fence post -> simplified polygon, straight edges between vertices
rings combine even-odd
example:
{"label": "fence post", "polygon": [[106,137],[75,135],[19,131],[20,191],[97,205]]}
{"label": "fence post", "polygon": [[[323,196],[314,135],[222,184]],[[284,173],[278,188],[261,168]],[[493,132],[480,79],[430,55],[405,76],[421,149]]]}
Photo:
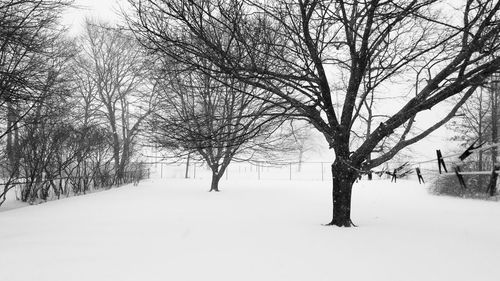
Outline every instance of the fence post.
{"label": "fence post", "polygon": [[161,180],[163,177],[163,163],[160,163],[161,169]]}
{"label": "fence post", "polygon": [[292,180],[292,163],[290,163],[289,166],[289,179]]}
{"label": "fence post", "polygon": [[324,171],[323,162],[321,162],[321,176],[323,182],[324,180]]}
{"label": "fence post", "polygon": [[192,165],[194,166],[193,171],[193,179],[196,179],[196,169],[197,165],[196,162]]}
{"label": "fence post", "polygon": [[260,180],[260,164],[258,161],[256,167],[258,174],[258,180]]}

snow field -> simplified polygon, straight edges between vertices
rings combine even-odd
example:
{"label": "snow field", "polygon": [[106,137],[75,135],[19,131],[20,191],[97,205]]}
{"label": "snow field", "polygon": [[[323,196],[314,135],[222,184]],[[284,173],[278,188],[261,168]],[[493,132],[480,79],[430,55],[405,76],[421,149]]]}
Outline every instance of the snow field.
{"label": "snow field", "polygon": [[384,181],[363,181],[354,186],[353,219],[359,227],[350,229],[322,226],[330,220],[331,203],[329,182],[291,181],[221,180],[221,193],[208,193],[209,180],[160,179],[141,182],[138,187],[128,186],[28,207],[0,212],[0,281],[37,280],[121,280],[288,280],[499,280],[500,276],[496,269],[500,260],[500,223],[500,204],[496,202],[466,200],[428,195],[424,187],[413,181],[398,181],[397,185]]}

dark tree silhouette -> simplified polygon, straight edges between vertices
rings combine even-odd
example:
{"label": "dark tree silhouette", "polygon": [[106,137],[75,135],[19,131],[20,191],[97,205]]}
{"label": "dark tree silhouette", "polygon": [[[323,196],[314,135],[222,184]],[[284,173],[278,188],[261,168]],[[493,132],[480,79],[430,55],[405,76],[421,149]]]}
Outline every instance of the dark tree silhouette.
{"label": "dark tree silhouette", "polygon": [[[6,137],[5,153],[7,162],[3,163],[2,172],[7,173],[6,178],[10,180],[18,175],[20,167],[20,142],[19,129],[28,123],[22,122],[52,96],[60,94],[61,86],[64,82],[59,72],[70,54],[60,49],[62,31],[58,24],[58,19],[62,10],[71,4],[71,0],[13,0],[0,2],[0,113],[6,115],[6,122],[1,124],[0,135],[0,140]],[[4,201],[7,191],[13,187],[9,184],[5,184],[0,193],[0,203]]]}
{"label": "dark tree silhouette", "polygon": [[261,156],[263,152],[277,152],[291,149],[289,145],[284,145],[288,138],[280,132],[279,127],[284,120],[283,116],[286,110],[257,97],[257,92],[262,90],[245,84],[225,75],[220,74],[208,75],[196,70],[171,73],[161,78],[158,89],[161,93],[159,107],[151,117],[151,123],[154,134],[153,141],[162,148],[166,148],[171,154],[177,158],[188,155],[192,158],[198,156],[205,162],[212,172],[212,179],[210,191],[219,191],[219,181],[224,174],[228,166],[237,156],[251,159],[255,156]]}
{"label": "dark tree silhouette", "polygon": [[87,124],[93,123],[96,116],[100,121],[104,120],[112,134],[112,145],[116,184],[120,184],[125,176],[125,171],[137,151],[136,142],[144,121],[153,109],[154,102],[153,95],[153,84],[149,78],[151,66],[148,62],[144,51],[131,35],[120,29],[104,24],[98,24],[87,20],[85,30],[79,45],[81,51],[75,63],[74,71],[77,84],[78,94],[81,99],[81,104],[84,115],[83,122]]}
{"label": "dark tree silhouette", "polygon": [[[500,40],[499,0],[468,0],[454,10],[436,0],[414,1],[377,1],[340,0],[334,1],[306,0],[289,1],[227,0],[129,0],[135,12],[129,16],[129,24],[139,39],[153,51],[201,70],[207,70],[198,58],[208,61],[217,67],[217,71],[229,75],[242,82],[263,89],[296,109],[295,117],[307,120],[323,135],[336,156],[331,168],[333,187],[333,216],[330,225],[351,227],[351,197],[353,184],[359,173],[377,166],[391,159],[402,149],[422,139],[448,121],[479,85],[500,68],[498,52]],[[370,92],[393,100],[390,106],[380,107],[378,114],[388,115],[380,124],[372,127],[369,134],[362,142],[351,144],[352,130],[360,121],[359,115]],[[446,114],[432,124],[415,125],[418,116],[435,107]],[[399,134],[391,148],[373,158],[369,157],[376,147],[395,134]],[[458,97],[457,102],[448,109],[437,106],[453,97]]]}

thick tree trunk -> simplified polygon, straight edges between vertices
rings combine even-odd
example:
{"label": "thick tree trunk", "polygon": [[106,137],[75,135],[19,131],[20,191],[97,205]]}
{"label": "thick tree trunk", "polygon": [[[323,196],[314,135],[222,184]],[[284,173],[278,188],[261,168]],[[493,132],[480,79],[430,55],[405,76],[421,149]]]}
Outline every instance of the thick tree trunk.
{"label": "thick tree trunk", "polygon": [[[367,175],[368,175],[368,180],[370,180],[370,182],[373,178],[372,172],[370,170]],[[371,153],[369,153],[367,159],[368,162],[371,161]]]}
{"label": "thick tree trunk", "polygon": [[333,214],[332,221],[327,225],[335,225],[341,227],[350,227],[354,225],[351,219],[351,197],[353,184],[358,176],[358,172],[347,165],[336,159],[332,166],[332,175],[333,187],[332,191],[333,209]]}
{"label": "thick tree trunk", "polygon": [[209,192],[216,191],[214,192],[219,192],[219,190],[218,186],[221,176],[217,171],[213,171],[212,174],[212,178],[211,187],[209,191]]}

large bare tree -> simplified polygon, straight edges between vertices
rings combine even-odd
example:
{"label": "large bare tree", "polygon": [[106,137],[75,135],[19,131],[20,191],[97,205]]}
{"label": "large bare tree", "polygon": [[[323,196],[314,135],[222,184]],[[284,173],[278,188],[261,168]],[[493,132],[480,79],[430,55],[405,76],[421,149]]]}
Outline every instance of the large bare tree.
{"label": "large bare tree", "polygon": [[[449,3],[436,0],[415,1],[301,0],[290,1],[228,0],[129,0],[135,13],[129,16],[130,25],[142,42],[152,50],[202,70],[207,69],[192,58],[202,58],[211,62],[222,72],[250,85],[266,90],[296,109],[295,117],[307,120],[323,135],[336,156],[331,167],[333,187],[333,216],[330,225],[351,227],[351,202],[352,186],[359,173],[378,166],[394,157],[400,150],[422,139],[448,121],[479,85],[500,68],[500,59],[498,55],[500,23],[499,16],[500,2],[496,0],[468,0],[451,7]],[[380,111],[372,114],[388,116],[372,127],[369,134],[360,142],[351,142],[353,129],[360,123],[360,115],[370,93],[386,98],[373,101],[391,100],[391,105],[371,107]],[[416,126],[416,120],[434,107],[445,113],[431,124],[420,123]],[[370,158],[374,149],[396,133],[398,137],[390,148]],[[438,106],[452,97],[458,97],[458,102],[449,108]]]}

